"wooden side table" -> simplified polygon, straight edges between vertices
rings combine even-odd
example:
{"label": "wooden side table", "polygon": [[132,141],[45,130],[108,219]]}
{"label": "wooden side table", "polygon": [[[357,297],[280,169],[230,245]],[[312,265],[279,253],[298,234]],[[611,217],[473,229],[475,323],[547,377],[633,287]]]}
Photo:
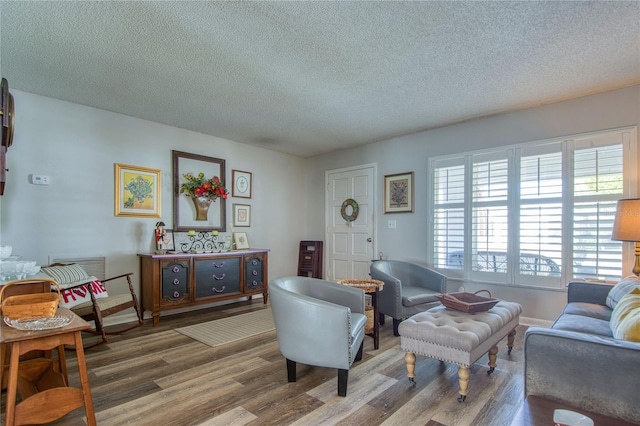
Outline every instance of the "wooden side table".
{"label": "wooden side table", "polygon": [[[65,308],[59,308],[58,315],[74,318],[66,325],[55,329],[36,331],[23,331],[12,328],[0,320],[0,367],[5,365],[5,352],[9,351],[9,359],[5,425],[12,426],[19,424],[39,424],[48,423],[58,419],[78,408],[84,406],[88,425],[96,425],[95,415],[90,390],[81,335],[81,331],[90,329],[91,325]],[[65,345],[75,346],[81,388],[69,388],[64,350]],[[36,350],[50,351],[57,348],[58,360],[44,359],[30,360],[20,364],[20,356],[28,352]],[[16,405],[16,395],[20,381],[22,401]],[[0,383],[5,369],[0,368]]]}
{"label": "wooden side table", "polygon": [[362,289],[367,294],[371,295],[371,298],[373,310],[373,333],[365,333],[374,339],[374,348],[375,350],[379,349],[379,320],[378,301],[379,291],[383,289],[384,282],[379,280],[371,279],[346,279],[337,281],[340,284]]}

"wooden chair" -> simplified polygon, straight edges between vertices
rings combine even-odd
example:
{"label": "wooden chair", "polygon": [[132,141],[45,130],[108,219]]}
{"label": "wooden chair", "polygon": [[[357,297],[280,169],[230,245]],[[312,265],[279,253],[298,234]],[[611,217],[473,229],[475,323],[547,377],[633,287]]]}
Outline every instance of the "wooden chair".
{"label": "wooden chair", "polygon": [[[107,297],[97,298],[90,284],[88,287],[91,299],[91,301],[87,302],[71,307],[71,311],[85,320],[94,322],[95,327],[87,332],[101,336],[102,340],[100,342],[86,346],[85,349],[91,348],[108,341],[107,335],[120,334],[143,325],[142,309],[132,285],[131,278],[133,272],[120,275],[99,281],[107,288],[107,283],[120,279],[126,279],[130,293],[111,295]],[[104,327],[103,318],[130,308],[134,308],[138,319],[137,323],[131,326],[126,327],[107,332]],[[76,286],[68,287],[66,289],[74,289],[82,286],[85,284],[80,284]],[[57,263],[49,266],[66,266],[68,265]]]}

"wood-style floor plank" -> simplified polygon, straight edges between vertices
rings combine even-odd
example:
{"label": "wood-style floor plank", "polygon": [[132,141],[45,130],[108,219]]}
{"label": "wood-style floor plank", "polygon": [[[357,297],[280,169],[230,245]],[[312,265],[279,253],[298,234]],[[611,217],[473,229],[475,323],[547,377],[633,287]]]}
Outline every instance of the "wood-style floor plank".
{"label": "wood-style floor plank", "polygon": [[[205,426],[228,425],[375,425],[480,426],[509,425],[523,399],[523,334],[527,327],[519,326],[512,355],[507,355],[506,342],[501,342],[495,373],[487,375],[487,356],[482,357],[472,368],[467,400],[459,404],[457,366],[421,356],[417,357],[415,386],[408,380],[400,338],[393,336],[390,318],[381,328],[380,349],[374,351],[372,338],[365,337],[363,359],[353,365],[349,373],[347,398],[337,396],[337,370],[297,364],[297,382],[287,382],[286,363],[278,348],[275,331],[213,348],[176,332],[176,328],[227,317],[266,308],[260,299],[162,317],[159,326],[153,327],[150,320],[142,327],[111,338],[109,343],[86,351],[86,358],[98,425],[184,425]],[[83,410],[75,410],[54,425],[86,425]],[[73,352],[68,352],[69,379],[73,385],[79,383]]]}

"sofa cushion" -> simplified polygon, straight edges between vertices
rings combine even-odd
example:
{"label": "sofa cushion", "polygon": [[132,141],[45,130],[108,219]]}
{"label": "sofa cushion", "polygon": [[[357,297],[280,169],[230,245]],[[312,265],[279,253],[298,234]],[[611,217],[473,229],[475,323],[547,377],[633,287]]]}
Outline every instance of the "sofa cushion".
{"label": "sofa cushion", "polygon": [[77,286],[77,285],[89,283],[97,280],[97,277],[89,276],[79,265],[73,264],[65,265],[44,267],[40,269],[52,278],[55,279],[62,289]]}
{"label": "sofa cushion", "polygon": [[566,314],[562,314],[555,322],[552,327],[554,329],[577,332],[601,336],[604,337],[614,337],[609,326],[609,321],[580,315]]}
{"label": "sofa cushion", "polygon": [[593,303],[581,302],[573,302],[567,304],[564,310],[564,314],[578,315],[609,321],[611,317],[612,309],[606,306],[601,305]]}
{"label": "sofa cushion", "polygon": [[640,289],[636,288],[626,295],[621,298],[613,312],[611,318],[610,327],[615,338],[625,340],[640,342]]}
{"label": "sofa cushion", "polygon": [[627,294],[635,288],[640,288],[640,281],[636,275],[632,275],[625,278],[611,288],[605,302],[608,307],[614,309],[621,298]]}
{"label": "sofa cushion", "polygon": [[403,306],[408,307],[419,305],[426,303],[437,302],[438,300],[435,296],[442,294],[422,287],[412,286],[406,286],[406,285],[402,287],[402,302]]}

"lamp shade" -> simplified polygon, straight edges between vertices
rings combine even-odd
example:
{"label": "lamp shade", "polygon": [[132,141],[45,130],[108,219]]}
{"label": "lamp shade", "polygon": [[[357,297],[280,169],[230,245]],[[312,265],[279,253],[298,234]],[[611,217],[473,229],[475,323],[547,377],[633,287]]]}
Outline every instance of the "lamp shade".
{"label": "lamp shade", "polygon": [[635,242],[640,242],[640,199],[622,199],[617,202],[616,214],[612,234],[612,240],[628,241]]}

